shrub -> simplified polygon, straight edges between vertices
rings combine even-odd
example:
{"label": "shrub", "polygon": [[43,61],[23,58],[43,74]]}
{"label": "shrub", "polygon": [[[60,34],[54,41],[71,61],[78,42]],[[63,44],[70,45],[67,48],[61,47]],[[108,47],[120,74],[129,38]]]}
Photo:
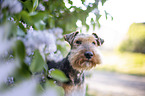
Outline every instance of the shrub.
{"label": "shrub", "polygon": [[[53,60],[57,62],[62,59],[66,52],[66,45],[63,39],[63,34],[69,33],[77,30],[78,27],[76,22],[81,21],[81,26],[89,28],[89,26],[86,21],[88,21],[87,19],[90,15],[90,13],[94,15],[89,21],[91,25],[95,27],[96,25],[100,26],[99,19],[101,16],[98,9],[98,4],[102,3],[102,6],[107,0],[97,0],[93,2],[90,2],[86,0],[80,0],[80,7],[73,4],[73,0],[14,0],[0,0],[0,96],[41,96],[64,96],[64,91],[61,87],[56,85],[54,80],[48,79],[48,76],[56,80],[61,82],[65,82],[68,80],[63,72],[59,70],[54,69],[48,71],[47,60]],[[106,18],[109,14],[105,11]],[[10,88],[10,90],[7,89]]]}
{"label": "shrub", "polygon": [[137,52],[141,53],[145,53],[145,24],[143,23],[133,23],[130,27],[127,34],[127,38],[123,41],[119,47],[119,51],[123,52],[124,51]]}

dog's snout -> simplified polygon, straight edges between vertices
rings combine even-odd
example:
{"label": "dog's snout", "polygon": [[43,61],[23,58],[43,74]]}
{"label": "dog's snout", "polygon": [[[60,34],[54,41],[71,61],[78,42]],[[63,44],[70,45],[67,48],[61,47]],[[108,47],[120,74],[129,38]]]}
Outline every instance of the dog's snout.
{"label": "dog's snout", "polygon": [[91,59],[93,55],[93,52],[88,51],[84,53],[85,57],[89,59]]}

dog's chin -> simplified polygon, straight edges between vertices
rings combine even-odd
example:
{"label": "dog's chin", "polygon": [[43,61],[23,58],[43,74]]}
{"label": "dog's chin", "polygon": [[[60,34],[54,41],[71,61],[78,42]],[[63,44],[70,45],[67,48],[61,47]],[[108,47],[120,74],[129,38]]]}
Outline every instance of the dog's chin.
{"label": "dog's chin", "polygon": [[94,64],[89,60],[83,60],[85,61],[81,61],[80,63],[77,63],[77,66],[72,65],[73,68],[80,71],[83,70],[88,70],[92,68],[93,66],[94,68]]}
{"label": "dog's chin", "polygon": [[82,63],[81,66],[82,67],[86,70],[93,68],[92,67],[92,63],[88,61],[86,61]]}
{"label": "dog's chin", "polygon": [[84,70],[88,70],[94,67],[93,61],[92,63],[90,60],[86,60],[81,64],[81,68],[82,66]]}

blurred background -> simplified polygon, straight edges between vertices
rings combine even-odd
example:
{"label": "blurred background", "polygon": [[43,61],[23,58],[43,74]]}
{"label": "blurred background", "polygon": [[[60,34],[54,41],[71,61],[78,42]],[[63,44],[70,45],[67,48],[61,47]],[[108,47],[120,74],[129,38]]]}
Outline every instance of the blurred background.
{"label": "blurred background", "polygon": [[[78,31],[81,33],[85,33],[89,34],[93,33],[97,33],[99,37],[103,38],[105,41],[103,45],[99,49],[102,55],[102,64],[97,66],[91,70],[86,72],[86,96],[145,96],[145,28],[145,15],[144,11],[145,7],[145,0],[99,0],[0,0],[0,96],[45,96],[64,96],[64,90],[59,86],[57,86],[55,80],[62,82],[66,82],[68,80],[64,73],[56,69],[50,70],[49,71],[45,60],[53,60],[57,62],[61,60],[66,56],[70,49],[70,46],[63,40],[63,35],[73,32]],[[47,79],[48,76],[54,79],[48,79]]]}

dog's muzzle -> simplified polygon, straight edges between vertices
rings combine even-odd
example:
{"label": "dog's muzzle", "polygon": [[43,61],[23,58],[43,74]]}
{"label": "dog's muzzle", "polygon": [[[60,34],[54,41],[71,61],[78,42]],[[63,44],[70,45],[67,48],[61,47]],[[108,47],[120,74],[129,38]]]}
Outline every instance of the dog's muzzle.
{"label": "dog's muzzle", "polygon": [[93,52],[88,51],[87,50],[84,54],[87,59],[91,59],[93,56]]}

